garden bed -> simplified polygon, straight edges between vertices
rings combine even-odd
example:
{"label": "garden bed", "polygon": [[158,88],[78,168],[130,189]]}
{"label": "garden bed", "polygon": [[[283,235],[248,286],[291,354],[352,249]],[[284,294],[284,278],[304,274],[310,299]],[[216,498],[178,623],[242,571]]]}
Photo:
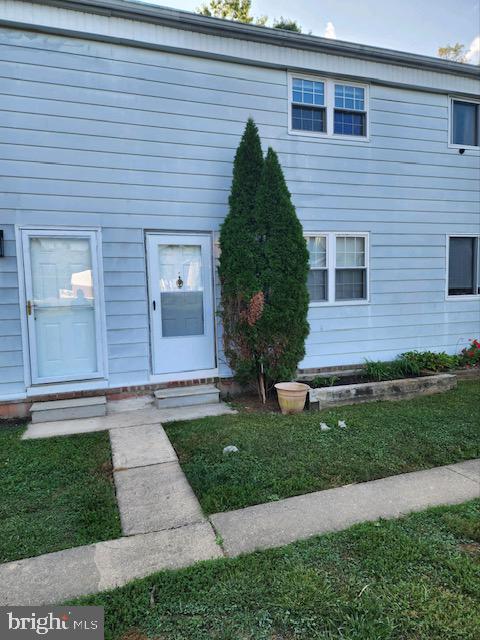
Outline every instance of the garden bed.
{"label": "garden bed", "polygon": [[420,395],[429,395],[450,390],[456,386],[457,382],[456,376],[451,374],[443,374],[414,377],[377,382],[366,382],[317,388],[312,388],[309,392],[309,405],[311,409],[321,409],[338,406],[384,400],[410,399]]}

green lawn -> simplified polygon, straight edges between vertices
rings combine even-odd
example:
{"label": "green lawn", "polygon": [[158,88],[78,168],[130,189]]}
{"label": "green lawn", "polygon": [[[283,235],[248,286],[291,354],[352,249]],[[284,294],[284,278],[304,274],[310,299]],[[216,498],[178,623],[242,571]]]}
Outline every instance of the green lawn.
{"label": "green lawn", "polygon": [[0,563],[121,536],[121,530],[111,472],[111,456],[108,433],[101,433],[25,441],[19,440],[24,428],[1,428],[0,433]]}
{"label": "green lawn", "polygon": [[159,573],[110,592],[84,598],[75,603],[105,606],[107,640],[152,638],[159,640],[479,640],[480,629],[480,500],[453,507],[434,509],[402,519],[358,525],[344,532],[326,535],[278,549],[256,553],[238,558],[205,562],[184,570]]}
{"label": "green lawn", "polygon": [[[361,482],[410,471],[434,467],[480,456],[480,385],[478,381],[459,382],[458,388],[447,393],[405,401],[372,403],[342,407],[322,412],[308,412],[295,416],[264,413],[229,415],[167,425],[166,430],[179,456],[181,464],[204,510],[208,513],[230,510],[277,499],[356,482]],[[321,421],[335,426],[339,419],[346,420],[348,427],[345,431],[335,427],[330,431],[321,433],[319,426]],[[222,449],[231,443],[239,448],[239,453],[223,456]]]}

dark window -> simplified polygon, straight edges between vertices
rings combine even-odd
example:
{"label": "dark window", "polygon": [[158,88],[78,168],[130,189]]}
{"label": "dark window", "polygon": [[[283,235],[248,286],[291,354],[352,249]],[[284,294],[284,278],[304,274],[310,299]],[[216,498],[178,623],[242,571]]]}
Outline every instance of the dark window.
{"label": "dark window", "polygon": [[476,237],[451,237],[449,243],[448,295],[452,296],[459,295],[475,295],[480,293],[479,260],[479,239]]}
{"label": "dark window", "polygon": [[452,144],[471,146],[479,146],[479,105],[475,103],[465,102],[453,100],[452,105]]}
{"label": "dark window", "polygon": [[292,78],[292,121],[291,125],[293,130],[297,130],[317,132],[326,132],[325,86],[322,81],[316,81],[299,78]]}
{"label": "dark window", "polygon": [[292,129],[310,131],[321,132],[325,132],[325,110],[316,108],[292,105]]}
{"label": "dark window", "polygon": [[360,114],[335,110],[334,119],[334,133],[337,134],[361,136],[365,136],[365,114]]}
{"label": "dark window", "polygon": [[334,134],[366,137],[365,89],[360,87],[345,85],[335,84],[334,124]]}

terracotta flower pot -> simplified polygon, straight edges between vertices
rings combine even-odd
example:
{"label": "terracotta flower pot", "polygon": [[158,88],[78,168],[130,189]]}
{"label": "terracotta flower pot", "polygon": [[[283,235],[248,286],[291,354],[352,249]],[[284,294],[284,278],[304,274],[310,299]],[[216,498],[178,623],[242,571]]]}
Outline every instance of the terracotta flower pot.
{"label": "terracotta flower pot", "polygon": [[275,387],[277,391],[278,400],[282,414],[292,414],[302,412],[304,408],[307,394],[310,388],[308,384],[294,382],[275,383]]}

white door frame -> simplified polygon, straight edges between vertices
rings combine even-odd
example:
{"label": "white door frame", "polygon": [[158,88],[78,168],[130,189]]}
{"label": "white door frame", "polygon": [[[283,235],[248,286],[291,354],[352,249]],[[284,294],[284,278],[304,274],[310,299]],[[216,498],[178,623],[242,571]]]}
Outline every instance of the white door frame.
{"label": "white door frame", "polygon": [[[213,377],[218,376],[215,314],[214,264],[213,243],[212,233],[206,232],[180,231],[147,231],[145,235],[148,295],[150,330],[151,360],[151,369],[150,382],[156,383]],[[154,311],[153,306],[154,299],[158,303],[158,293],[153,290],[152,274],[150,265],[151,245],[160,238],[184,239],[193,238],[207,239],[209,248],[209,271],[208,282],[210,291],[206,294],[210,300],[212,313],[211,324],[211,343],[214,367],[206,369],[196,369],[165,373],[155,373],[156,369],[155,362],[156,354],[155,333],[154,329],[156,320],[155,315],[159,311]],[[205,298],[204,305],[209,300]]]}
{"label": "white door frame", "polygon": [[[107,373],[107,350],[103,274],[103,261],[101,247],[101,232],[100,228],[41,227],[29,226],[16,226],[16,241],[18,266],[20,315],[22,331],[22,340],[25,382],[28,391],[29,386],[37,389],[42,385],[54,385],[58,382],[62,388],[67,381],[75,384],[68,386],[74,389],[80,388],[82,381],[105,380]],[[27,293],[29,285],[28,276],[31,285],[31,270],[29,240],[30,236],[39,237],[81,237],[90,239],[92,263],[92,271],[95,294],[95,317],[97,360],[98,370],[91,374],[83,374],[78,377],[69,375],[44,378],[40,378],[37,374],[37,351],[32,324],[32,317],[27,315]]]}

